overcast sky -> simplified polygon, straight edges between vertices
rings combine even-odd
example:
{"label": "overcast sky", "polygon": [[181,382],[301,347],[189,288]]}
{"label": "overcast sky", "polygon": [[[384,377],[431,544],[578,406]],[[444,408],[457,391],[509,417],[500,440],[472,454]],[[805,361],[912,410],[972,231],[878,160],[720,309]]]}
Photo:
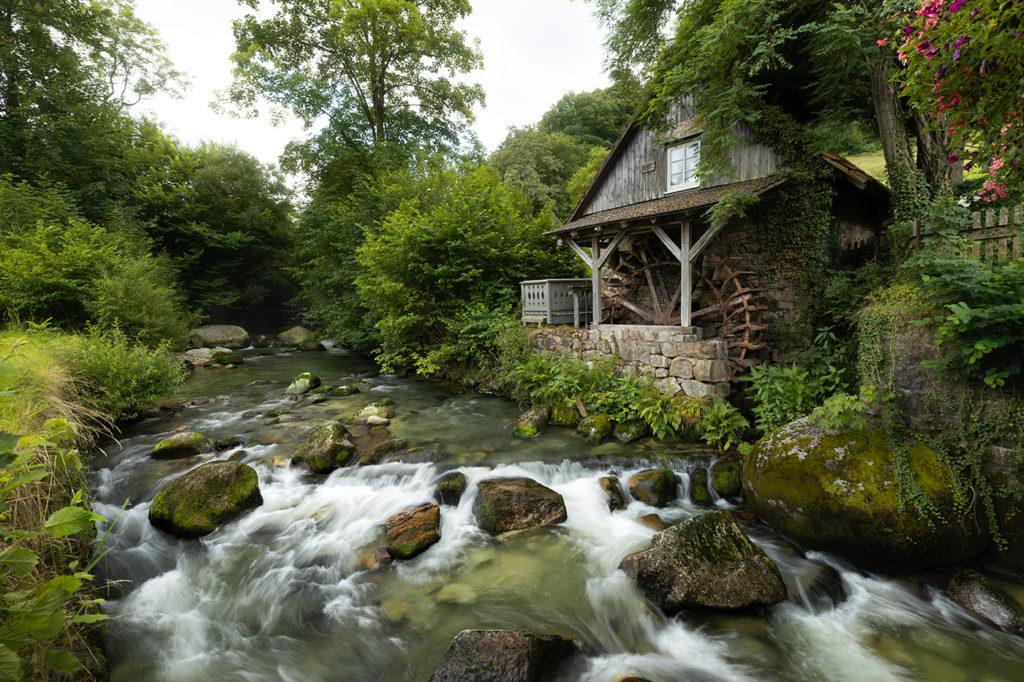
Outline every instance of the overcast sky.
{"label": "overcast sky", "polygon": [[[602,32],[591,16],[591,6],[577,0],[473,0],[473,13],[464,25],[470,37],[479,37],[484,57],[484,70],[470,74],[467,80],[482,83],[486,93],[486,107],[477,109],[475,129],[483,145],[492,151],[504,138],[508,127],[533,123],[568,90],[583,91],[609,85],[603,70]],[[226,87],[232,78],[229,57],[233,49],[231,21],[245,12],[234,0],[136,0],[137,15],[158,28],[178,69],[188,72],[192,86],[182,101],[162,96],[139,105],[152,112],[164,125],[165,129],[190,145],[203,140],[234,143],[266,162],[275,162],[287,141],[304,135],[301,125],[293,121],[275,128],[266,114],[251,121],[213,112],[208,105],[215,97],[215,91]]]}

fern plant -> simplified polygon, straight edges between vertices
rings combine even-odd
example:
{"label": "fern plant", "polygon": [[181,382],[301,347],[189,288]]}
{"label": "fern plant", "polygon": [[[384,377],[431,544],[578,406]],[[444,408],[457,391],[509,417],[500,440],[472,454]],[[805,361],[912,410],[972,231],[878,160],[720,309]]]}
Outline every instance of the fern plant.
{"label": "fern plant", "polygon": [[738,409],[717,396],[706,409],[700,423],[701,438],[708,444],[714,446],[721,452],[742,441],[743,436],[750,426],[748,420],[742,415]]}

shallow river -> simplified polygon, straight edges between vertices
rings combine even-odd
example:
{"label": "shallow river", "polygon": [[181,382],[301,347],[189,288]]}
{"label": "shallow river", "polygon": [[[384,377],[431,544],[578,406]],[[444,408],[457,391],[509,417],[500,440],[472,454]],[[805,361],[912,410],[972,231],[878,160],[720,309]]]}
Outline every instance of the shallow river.
{"label": "shallow river", "polygon": [[[667,620],[651,610],[617,567],[624,555],[646,546],[654,532],[635,520],[656,511],[669,524],[706,511],[685,501],[691,468],[710,459],[707,449],[660,449],[651,443],[590,445],[565,429],[553,429],[528,443],[512,438],[511,425],[519,410],[507,401],[419,381],[375,375],[373,365],[357,356],[333,352],[251,356],[237,369],[198,372],[170,402],[215,399],[133,425],[94,462],[97,513],[118,520],[104,543],[109,552],[97,570],[109,598],[108,656],[113,680],[297,680],[427,680],[456,632],[471,628],[519,629],[573,635],[588,655],[578,680],[611,681],[627,673],[660,680],[1024,680],[1024,640],[984,625],[920,580],[898,580],[862,573],[828,555],[805,553],[763,527],[747,525],[746,532],[778,563],[790,593],[787,601],[760,613],[682,615]],[[213,437],[239,436],[245,444],[213,456],[241,458],[258,470],[264,504],[200,540],[179,540],[153,528],[146,519],[150,502],[163,483],[208,460],[157,461],[147,455],[155,443],[183,425]],[[273,463],[291,455],[311,428],[325,419],[342,418],[387,395],[395,401],[390,433],[443,454],[438,464],[390,464],[337,470],[328,477]],[[476,480],[509,475],[527,475],[563,494],[569,519],[560,526],[494,538],[476,529],[471,512]],[[382,543],[385,518],[432,499],[434,479],[451,468],[465,472],[470,484],[458,507],[442,506],[441,541],[413,560],[370,571],[359,567],[358,558]],[[667,464],[682,477],[680,501],[663,510],[634,501],[624,510],[609,513],[596,480],[612,471],[624,480],[637,470]],[[313,371],[329,384],[364,381],[362,393],[299,409],[282,395],[283,388],[301,371]],[[1021,598],[1021,588],[1004,582],[999,584]],[[289,408],[293,411],[275,419],[265,413]]]}

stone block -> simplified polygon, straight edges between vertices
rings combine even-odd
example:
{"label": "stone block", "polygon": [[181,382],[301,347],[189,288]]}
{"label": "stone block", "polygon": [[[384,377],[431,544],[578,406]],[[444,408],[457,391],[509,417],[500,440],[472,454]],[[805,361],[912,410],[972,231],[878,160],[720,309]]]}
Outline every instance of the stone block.
{"label": "stone block", "polygon": [[696,398],[706,398],[715,394],[714,385],[694,380],[685,380],[680,380],[681,390],[688,396]]}
{"label": "stone block", "polygon": [[727,354],[727,347],[724,341],[716,340],[714,341],[670,342],[662,344],[662,354],[671,357],[685,357],[695,359],[719,359],[719,351],[718,343],[724,348]]}
{"label": "stone block", "polygon": [[599,360],[602,354],[597,350],[589,350],[585,351],[581,354],[582,360],[586,361],[590,361]]}
{"label": "stone block", "polygon": [[669,376],[669,372],[668,369],[662,368],[656,368],[653,375],[657,378],[665,378]]}
{"label": "stone block", "polygon": [[669,372],[670,375],[682,379],[689,379],[693,377],[693,362],[687,358],[679,357],[671,361]]}
{"label": "stone block", "polygon": [[705,342],[712,346],[714,355],[710,357],[724,360],[728,358],[728,345],[726,341],[722,339],[715,339]]}
{"label": "stone block", "polygon": [[693,377],[697,380],[704,382],[715,383],[725,382],[729,380],[730,374],[727,360],[719,359],[714,360],[702,359],[698,359],[693,364]]}
{"label": "stone block", "polygon": [[666,368],[670,367],[672,360],[664,355],[656,354],[652,354],[650,357],[650,365],[656,368]]}
{"label": "stone block", "polygon": [[660,392],[673,395],[680,390],[680,383],[678,379],[674,377],[666,377],[666,378],[655,379],[654,385]]}

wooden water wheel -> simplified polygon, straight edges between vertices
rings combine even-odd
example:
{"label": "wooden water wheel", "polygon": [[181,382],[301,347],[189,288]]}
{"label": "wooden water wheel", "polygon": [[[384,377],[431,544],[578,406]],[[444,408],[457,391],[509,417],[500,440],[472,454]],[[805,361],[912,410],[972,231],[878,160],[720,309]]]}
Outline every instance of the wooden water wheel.
{"label": "wooden water wheel", "polygon": [[726,262],[729,258],[722,258],[710,253],[705,256],[714,266],[712,274],[708,277],[702,270],[698,274],[716,302],[691,314],[694,320],[704,317],[715,319],[719,330],[719,335],[728,342],[731,371],[731,381],[736,381],[738,376],[760,361],[756,354],[768,346],[763,341],[762,332],[768,328],[761,317],[767,307],[760,295],[763,289],[745,285],[746,278],[754,273],[749,271],[735,270]]}
{"label": "wooden water wheel", "polygon": [[602,298],[608,302],[609,319],[619,321],[629,317],[631,313],[639,317],[642,323],[661,325],[677,325],[680,319],[679,306],[681,291],[679,284],[679,263],[660,243],[650,241],[634,246],[632,250],[619,252],[617,261],[604,276],[602,284]]}

